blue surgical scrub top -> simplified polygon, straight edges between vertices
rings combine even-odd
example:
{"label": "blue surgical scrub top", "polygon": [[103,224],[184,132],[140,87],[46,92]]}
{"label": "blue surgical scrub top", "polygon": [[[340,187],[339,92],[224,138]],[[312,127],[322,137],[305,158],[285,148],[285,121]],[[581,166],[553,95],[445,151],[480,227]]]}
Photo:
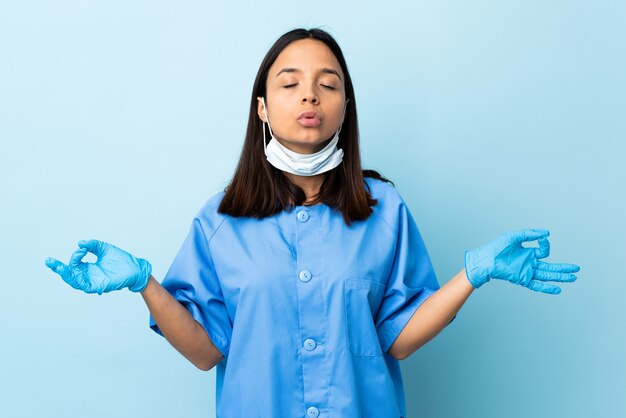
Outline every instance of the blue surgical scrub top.
{"label": "blue surgical scrub top", "polygon": [[[387,352],[418,307],[440,287],[421,235],[407,206],[393,185],[373,178],[365,178],[370,193],[378,202],[369,218],[347,226],[339,212],[324,204],[297,206],[261,220],[249,217],[234,217],[216,212],[224,191],[211,196],[193,220],[189,233],[162,282],[163,286],[184,306],[203,327],[224,358],[216,367],[216,399],[217,417],[300,417],[311,418],[342,417],[405,417],[405,397],[399,362]],[[162,335],[151,314],[150,328]]]}

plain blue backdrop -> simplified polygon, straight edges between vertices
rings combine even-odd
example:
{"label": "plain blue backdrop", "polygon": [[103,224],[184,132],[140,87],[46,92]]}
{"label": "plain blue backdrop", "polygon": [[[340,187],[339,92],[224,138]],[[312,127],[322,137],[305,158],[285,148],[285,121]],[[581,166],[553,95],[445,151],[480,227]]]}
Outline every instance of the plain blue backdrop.
{"label": "plain blue backdrop", "polygon": [[97,296],[74,290],[43,265],[47,256],[66,261],[80,239],[103,239],[150,261],[160,282],[185,237],[194,214],[208,198],[226,185],[235,169],[243,141],[253,80],[264,54],[280,34],[297,27],[321,27],[334,35],[344,51],[355,87],[364,167],[376,169],[395,182],[417,221],[442,285],[463,267],[463,251],[485,244],[504,232],[527,227],[549,228],[552,251],[546,261],[580,264],[577,282],[563,285],[561,295],[545,295],[505,282],[491,282],[472,294],[452,325],[402,363],[409,417],[447,418],[530,417],[625,417],[625,276],[619,265],[625,254],[624,190],[626,145],[626,7],[622,1],[432,1],[407,2],[284,2],[44,1],[1,2],[0,7],[0,260],[1,272],[0,417],[215,417],[214,371],[200,372],[161,337],[148,328],[148,310],[139,294],[123,291]]}

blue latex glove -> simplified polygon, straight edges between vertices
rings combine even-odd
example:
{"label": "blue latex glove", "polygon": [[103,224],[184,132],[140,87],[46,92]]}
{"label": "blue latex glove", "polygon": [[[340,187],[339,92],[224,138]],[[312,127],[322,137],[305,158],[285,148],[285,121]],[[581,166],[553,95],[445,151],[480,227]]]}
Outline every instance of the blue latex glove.
{"label": "blue latex glove", "polygon": [[[562,290],[558,287],[544,282],[546,281],[563,282],[572,282],[576,280],[574,273],[580,270],[580,266],[573,264],[564,264],[548,263],[537,260],[549,256],[550,248],[548,239],[549,231],[542,229],[526,229],[518,231],[505,233],[489,244],[470,251],[465,251],[465,263],[466,275],[474,288],[478,288],[491,279],[501,279],[526,287],[532,290],[550,294],[558,294]],[[538,240],[539,248],[526,248],[522,246],[522,242]]]}
{"label": "blue latex glove", "polygon": [[[135,257],[116,246],[97,240],[79,241],[79,248],[71,255],[69,265],[52,258],[46,259],[45,263],[48,267],[61,276],[64,281],[74,288],[89,293],[96,293],[100,295],[105,292],[122,289],[127,287],[134,292],[140,292],[145,289],[152,271],[152,266],[147,260]],[[99,257],[95,263],[86,263],[81,261],[88,251]]]}

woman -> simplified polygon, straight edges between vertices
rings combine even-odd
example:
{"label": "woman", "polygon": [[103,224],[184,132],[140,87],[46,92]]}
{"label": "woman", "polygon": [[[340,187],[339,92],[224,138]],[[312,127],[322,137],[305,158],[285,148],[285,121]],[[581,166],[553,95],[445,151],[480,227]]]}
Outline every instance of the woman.
{"label": "woman", "polygon": [[[217,365],[217,416],[222,417],[405,417],[405,399],[399,363],[449,325],[473,290],[491,279],[506,280],[537,291],[554,294],[561,290],[546,281],[573,282],[580,267],[572,264],[550,264],[537,260],[549,256],[548,231],[529,229],[505,234],[489,244],[465,253],[465,268],[440,288],[421,235],[407,206],[391,182],[374,171],[361,169],[355,95],[343,54],[334,39],[321,29],[294,29],[277,40],[261,63],[253,88],[247,132],[239,164],[228,188],[210,198],[194,218],[188,235],[161,284],[151,275],[151,264],[112,245],[97,240],[81,241],[68,266],[51,258],[45,263],[73,287],[94,294],[125,288],[141,293],[150,311],[150,325],[198,368],[206,371]],[[80,261],[90,251],[99,259],[93,264]],[[539,248],[524,248],[520,243],[539,239]]]}

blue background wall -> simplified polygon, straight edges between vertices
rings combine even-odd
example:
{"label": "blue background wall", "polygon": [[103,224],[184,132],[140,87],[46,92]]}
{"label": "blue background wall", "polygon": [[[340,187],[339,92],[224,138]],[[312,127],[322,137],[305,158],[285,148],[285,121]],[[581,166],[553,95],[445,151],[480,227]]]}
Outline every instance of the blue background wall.
{"label": "blue background wall", "polygon": [[625,251],[624,197],[626,120],[626,7],[622,1],[499,1],[341,2],[264,2],[230,5],[197,1],[7,2],[0,3],[0,258],[1,274],[0,415],[8,417],[214,417],[214,371],[200,372],[162,338],[148,329],[148,311],[140,295],[125,291],[93,296],[74,290],[43,265],[47,256],[67,261],[78,240],[93,238],[108,241],[152,262],[156,279],[161,280],[184,238],[192,218],[205,200],[225,186],[232,175],[243,141],[252,84],[261,59],[277,37],[292,28],[321,26],[335,36],[345,53],[356,89],[364,164],[392,179],[409,205],[421,231],[442,285],[463,267],[463,253],[510,230],[527,227],[549,228],[552,253],[546,261],[579,263],[578,282],[563,285],[560,296],[543,295],[505,282],[492,282],[473,293],[452,325],[402,363],[409,417],[613,417],[625,413],[626,370],[624,329],[626,280],[618,264]]}

